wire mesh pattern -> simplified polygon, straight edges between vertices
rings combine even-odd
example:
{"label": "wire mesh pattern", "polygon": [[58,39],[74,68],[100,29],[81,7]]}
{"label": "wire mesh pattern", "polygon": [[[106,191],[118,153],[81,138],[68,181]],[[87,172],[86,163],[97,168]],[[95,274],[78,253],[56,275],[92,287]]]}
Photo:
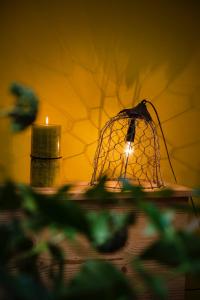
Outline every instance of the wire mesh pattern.
{"label": "wire mesh pattern", "polygon": [[127,132],[133,118],[128,116],[125,114],[118,114],[118,115],[110,119],[105,125],[101,132],[94,160],[94,169],[91,181],[91,184],[96,184],[101,176],[106,175],[108,179],[111,183],[111,187],[115,188],[119,188],[123,179],[128,179],[134,183],[151,189],[163,186],[163,183],[160,171],[160,157],[159,142],[155,124],[152,120],[148,121],[143,118],[134,118],[135,126],[135,132],[134,141],[127,141]]}

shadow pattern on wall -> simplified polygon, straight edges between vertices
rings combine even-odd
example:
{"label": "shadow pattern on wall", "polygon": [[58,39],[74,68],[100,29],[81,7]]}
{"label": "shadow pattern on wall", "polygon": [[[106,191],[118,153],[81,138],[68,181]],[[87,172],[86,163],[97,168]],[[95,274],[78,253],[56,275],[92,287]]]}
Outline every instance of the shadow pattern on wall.
{"label": "shadow pattern on wall", "polygon": [[[63,127],[63,147],[65,179],[89,179],[92,172],[92,161],[100,131],[106,121],[125,107],[131,107],[144,98],[150,99],[158,108],[177,176],[180,182],[193,185],[199,184],[200,162],[199,156],[200,144],[198,122],[200,115],[199,97],[200,87],[200,58],[199,51],[200,11],[198,1],[137,1],[102,1],[98,4],[88,0],[71,3],[59,0],[56,4],[51,1],[21,1],[14,1],[11,11],[5,0],[1,3],[3,15],[1,20],[3,24],[2,33],[8,39],[3,39],[2,60],[6,57],[11,60],[10,65],[15,60],[15,71],[7,75],[7,80],[12,79],[11,75],[16,76],[23,82],[33,86],[38,92],[41,99],[41,111],[38,121],[43,121],[47,112],[53,122],[61,123]],[[162,148],[162,164],[164,176],[167,180],[172,181],[163,146]],[[26,144],[17,156],[16,170],[27,151],[23,150],[28,148]],[[8,25],[10,16],[13,22]],[[16,137],[15,143],[19,143]]]}

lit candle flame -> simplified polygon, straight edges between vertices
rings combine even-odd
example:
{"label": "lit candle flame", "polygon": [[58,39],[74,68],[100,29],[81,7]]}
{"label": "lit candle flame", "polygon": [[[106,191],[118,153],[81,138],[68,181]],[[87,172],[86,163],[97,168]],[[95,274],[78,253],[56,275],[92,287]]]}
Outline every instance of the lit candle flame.
{"label": "lit candle flame", "polygon": [[49,119],[47,115],[45,121],[46,125],[50,124],[49,123]]}
{"label": "lit candle flame", "polygon": [[132,142],[127,142],[125,148],[124,153],[125,153],[127,157],[132,154],[133,154],[134,150],[134,145],[133,147]]}

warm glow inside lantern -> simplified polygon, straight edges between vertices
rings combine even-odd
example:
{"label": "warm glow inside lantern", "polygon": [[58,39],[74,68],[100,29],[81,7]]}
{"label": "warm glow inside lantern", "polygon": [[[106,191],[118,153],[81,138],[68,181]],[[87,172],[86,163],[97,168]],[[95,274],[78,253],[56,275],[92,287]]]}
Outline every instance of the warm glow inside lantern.
{"label": "warm glow inside lantern", "polygon": [[120,112],[114,117],[107,122],[101,132],[94,160],[94,169],[91,181],[91,184],[96,184],[101,176],[106,175],[111,185],[109,186],[119,188],[123,179],[129,179],[134,184],[141,185],[147,188],[158,188],[164,186],[160,172],[160,156],[159,143],[156,126],[147,109],[146,105],[147,101],[144,100],[135,107],[131,109],[125,109]]}

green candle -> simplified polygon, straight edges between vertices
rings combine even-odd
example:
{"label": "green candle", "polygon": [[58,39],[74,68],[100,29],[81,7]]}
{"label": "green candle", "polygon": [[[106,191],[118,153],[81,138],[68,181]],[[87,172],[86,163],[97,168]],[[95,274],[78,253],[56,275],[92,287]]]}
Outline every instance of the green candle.
{"label": "green candle", "polygon": [[49,124],[48,121],[48,116],[46,119],[46,124],[36,124],[32,126],[31,145],[31,185],[39,187],[48,187],[55,186],[59,184],[60,170],[61,146],[60,148],[61,142],[61,126],[57,125]]}

